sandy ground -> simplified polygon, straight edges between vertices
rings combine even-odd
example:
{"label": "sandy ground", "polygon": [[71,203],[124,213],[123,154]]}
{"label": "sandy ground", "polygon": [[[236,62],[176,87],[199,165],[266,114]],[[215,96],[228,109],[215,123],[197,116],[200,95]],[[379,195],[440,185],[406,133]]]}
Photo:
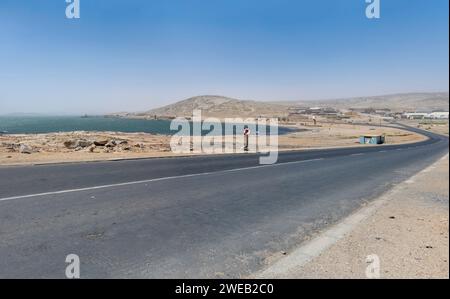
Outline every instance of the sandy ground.
{"label": "sandy ground", "polygon": [[375,255],[379,258],[380,278],[449,278],[449,161],[448,156],[408,181],[398,186],[387,195],[387,201],[369,217],[361,222],[354,230],[310,262],[299,268],[288,271],[277,278],[366,278],[366,270],[374,264],[366,260],[368,256]]}
{"label": "sandy ground", "polygon": [[[70,133],[36,134],[18,135],[8,135],[0,136],[0,165],[12,165],[50,163],[111,160],[120,159],[175,156],[180,155],[172,152],[170,146],[171,136],[136,133],[98,132],[72,132]],[[279,150],[297,150],[315,148],[359,146],[370,146],[358,144],[359,136],[365,134],[386,134],[387,144],[393,144],[415,142],[425,139],[423,136],[398,129],[390,128],[381,128],[344,124],[335,124],[319,123],[316,127],[309,124],[297,124],[296,127],[303,131],[279,136]],[[78,148],[68,148],[63,144],[68,140],[109,141],[113,140],[123,142],[122,144],[112,147],[101,146]],[[243,140],[234,140],[230,137],[226,137],[225,141],[228,150],[234,146],[238,152],[243,152]],[[20,153],[20,145],[26,145],[31,148],[32,154]],[[187,153],[181,155],[192,154],[204,154],[197,151]]]}
{"label": "sandy ground", "polygon": [[432,121],[434,120],[424,121],[413,120],[411,121],[405,121],[401,122],[408,125],[416,127],[439,134],[449,136],[449,122],[447,121]]}
{"label": "sandy ground", "polygon": [[386,144],[396,144],[421,141],[425,139],[424,137],[410,132],[398,129],[374,127],[358,125],[338,124],[322,123],[315,127],[307,125],[299,125],[297,127],[306,131],[284,135],[279,137],[280,149],[286,149],[290,148],[295,149],[318,148],[331,147],[336,147],[359,146],[359,137],[364,134],[371,135],[386,135]]}

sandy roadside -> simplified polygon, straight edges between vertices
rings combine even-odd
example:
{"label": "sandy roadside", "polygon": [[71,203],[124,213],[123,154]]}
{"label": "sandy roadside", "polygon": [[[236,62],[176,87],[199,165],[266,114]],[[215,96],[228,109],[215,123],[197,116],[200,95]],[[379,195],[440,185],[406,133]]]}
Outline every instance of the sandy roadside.
{"label": "sandy roadside", "polygon": [[[170,144],[171,136],[140,133],[94,132],[70,132],[68,133],[10,135],[0,136],[0,165],[20,165],[71,162],[100,161],[111,160],[182,156],[171,151]],[[424,136],[395,128],[383,128],[359,125],[339,124],[330,124],[324,123],[317,126],[303,125],[295,125],[301,131],[279,136],[279,151],[343,147],[368,146],[358,144],[359,135],[372,134],[386,135],[387,144],[395,144],[416,142],[426,139]],[[117,141],[123,143],[112,146],[78,147],[67,147],[63,143],[75,140]],[[230,137],[225,137],[226,144],[236,147],[237,151],[242,151],[243,146],[242,141],[234,140]],[[31,154],[20,153],[20,145],[25,145],[31,149]],[[203,153],[195,151],[186,155],[198,155]]]}
{"label": "sandy roadside", "polygon": [[[449,278],[449,159],[448,155],[441,160],[412,178],[396,187],[377,201],[378,206],[369,211],[363,210],[348,218],[366,217],[361,222],[357,223],[337,241],[332,239],[341,233],[344,226],[332,228],[309,245],[304,246],[267,269],[261,277],[272,278],[367,278],[366,271],[374,266],[374,255],[379,263],[379,278]],[[309,252],[307,250],[321,248],[322,252],[312,257],[306,257],[302,262],[300,252]]]}
{"label": "sandy roadside", "polygon": [[440,121],[436,121],[430,120],[426,121],[418,120],[408,120],[406,121],[402,121],[401,123],[428,131],[446,136],[449,136],[449,122],[444,120]]}

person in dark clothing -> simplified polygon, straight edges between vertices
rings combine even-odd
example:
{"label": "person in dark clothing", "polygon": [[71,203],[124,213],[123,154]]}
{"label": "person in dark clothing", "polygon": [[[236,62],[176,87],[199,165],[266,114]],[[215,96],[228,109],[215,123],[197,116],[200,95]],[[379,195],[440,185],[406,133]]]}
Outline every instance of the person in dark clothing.
{"label": "person in dark clothing", "polygon": [[251,132],[249,128],[247,126],[244,130],[244,151],[246,151],[246,153],[249,149],[249,136]]}

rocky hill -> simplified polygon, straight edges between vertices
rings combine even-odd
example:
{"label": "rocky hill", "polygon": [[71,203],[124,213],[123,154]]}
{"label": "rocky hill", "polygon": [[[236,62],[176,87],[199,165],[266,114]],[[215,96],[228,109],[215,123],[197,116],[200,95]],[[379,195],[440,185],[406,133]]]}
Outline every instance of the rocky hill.
{"label": "rocky hill", "polygon": [[203,115],[209,117],[218,117],[222,118],[227,117],[256,117],[260,116],[265,117],[284,116],[288,114],[288,105],[276,103],[270,103],[251,101],[244,101],[221,96],[198,96],[166,106],[145,112],[144,115],[150,116],[167,117],[192,116],[193,110],[201,110]]}
{"label": "rocky hill", "polygon": [[204,117],[216,117],[220,118],[231,117],[286,117],[289,113],[289,108],[298,107],[331,107],[339,109],[343,109],[358,108],[356,109],[369,108],[380,109],[387,108],[397,112],[410,111],[431,111],[436,110],[445,111],[449,110],[449,92],[443,92],[441,93],[410,93],[389,95],[328,100],[305,101],[291,102],[265,102],[241,100],[220,96],[200,96],[194,97],[169,105],[140,113],[118,113],[113,116],[126,117],[143,117],[148,118],[157,117],[159,118],[186,117],[192,116],[193,111],[198,109],[201,110]]}

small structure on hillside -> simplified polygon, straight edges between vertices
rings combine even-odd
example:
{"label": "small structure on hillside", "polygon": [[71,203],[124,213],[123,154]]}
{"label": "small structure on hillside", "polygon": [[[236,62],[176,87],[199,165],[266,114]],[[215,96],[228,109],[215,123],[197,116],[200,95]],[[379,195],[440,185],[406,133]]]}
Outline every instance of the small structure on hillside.
{"label": "small structure on hillside", "polygon": [[384,135],[364,135],[360,137],[360,144],[384,144],[386,141],[386,139]]}

